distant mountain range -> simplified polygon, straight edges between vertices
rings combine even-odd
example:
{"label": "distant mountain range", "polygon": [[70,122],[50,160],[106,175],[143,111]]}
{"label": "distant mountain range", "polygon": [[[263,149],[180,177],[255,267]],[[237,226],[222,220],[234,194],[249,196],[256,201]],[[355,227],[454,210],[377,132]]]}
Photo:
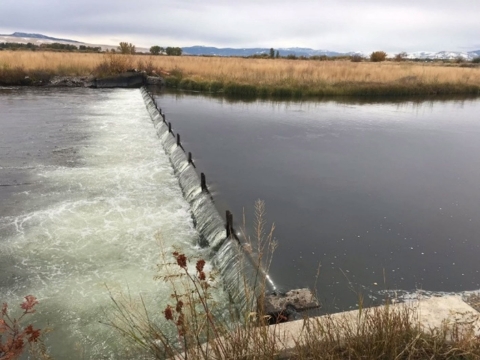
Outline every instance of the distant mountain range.
{"label": "distant mountain range", "polygon": [[15,32],[12,34],[8,35],[4,34],[0,34],[0,36],[5,36],[23,38],[40,39],[57,41],[61,42],[76,43],[81,43],[80,41],[76,41],[74,40],[51,37],[41,34],[31,33]]}
{"label": "distant mountain range", "polygon": [[[230,56],[248,56],[266,54],[270,54],[270,48],[223,48],[200,46],[182,47],[183,54],[190,55]],[[49,42],[59,42],[79,45],[83,44],[91,46],[100,46],[103,50],[116,48],[116,45],[104,45],[88,44],[74,40],[57,38],[35,33],[14,32],[13,34],[5,35],[0,35],[0,42],[19,42],[23,43],[32,42],[36,43]],[[329,50],[318,50],[307,48],[294,47],[292,48],[279,48],[274,50],[279,52],[279,56],[286,56],[290,55],[310,57],[313,56],[329,56],[327,57],[359,55],[365,57],[369,57],[370,53],[358,52],[337,52]],[[451,59],[462,58],[466,60],[471,60],[480,56],[480,50],[465,52],[442,51],[440,52],[428,52],[424,51],[408,53],[408,59]],[[138,51],[148,52],[147,48],[137,48]],[[392,53],[387,56],[392,57],[396,55]]]}
{"label": "distant mountain range", "polygon": [[[195,55],[235,56],[248,56],[266,54],[270,54],[270,48],[244,48],[240,49],[232,48],[222,48],[199,46],[194,46],[190,47],[182,47],[184,54]],[[313,56],[321,56],[323,55],[331,57],[336,56],[344,56],[359,55],[365,57],[369,57],[371,53],[355,52],[338,52],[327,50],[316,50],[309,48],[279,48],[274,50],[279,52],[280,56],[286,56],[290,55],[310,57]],[[475,51],[465,52],[453,52],[449,51],[433,52],[416,52],[408,53],[408,59],[455,59],[460,57],[466,60],[471,60],[477,57],[480,57],[480,50]],[[388,57],[394,57],[395,53],[390,53]]]}
{"label": "distant mountain range", "polygon": [[[182,47],[184,54],[195,55],[204,55],[227,56],[248,56],[266,54],[270,54],[270,48],[222,48],[199,46],[194,46],[190,47]],[[340,56],[346,54],[327,50],[316,50],[308,48],[301,48],[296,47],[292,48],[279,48],[274,50],[279,52],[279,56],[286,56],[290,55],[310,57],[311,56],[319,56],[323,55],[328,56]]]}

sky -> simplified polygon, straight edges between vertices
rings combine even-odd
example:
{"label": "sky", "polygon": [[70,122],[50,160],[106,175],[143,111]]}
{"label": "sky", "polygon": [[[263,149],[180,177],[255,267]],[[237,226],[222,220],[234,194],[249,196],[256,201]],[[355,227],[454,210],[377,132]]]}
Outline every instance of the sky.
{"label": "sky", "polygon": [[0,0],[0,35],[15,32],[31,32],[92,43],[115,45],[122,41],[131,42],[138,47],[163,46],[190,46],[197,45],[242,48],[260,47],[275,48],[304,47],[342,52],[355,51],[366,52],[380,50],[388,52],[443,51],[463,51],[480,50],[480,0],[256,0],[169,0],[4,0]]}

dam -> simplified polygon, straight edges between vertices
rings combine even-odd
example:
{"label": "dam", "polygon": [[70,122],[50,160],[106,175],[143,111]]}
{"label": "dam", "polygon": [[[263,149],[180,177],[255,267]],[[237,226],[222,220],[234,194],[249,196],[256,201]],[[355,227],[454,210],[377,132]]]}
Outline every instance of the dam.
{"label": "dam", "polygon": [[[204,258],[212,271],[220,272],[213,296],[218,303],[235,303],[241,309],[251,306],[238,283],[246,262],[247,277],[255,279],[255,258],[246,258],[237,226],[241,219],[241,206],[250,206],[255,198],[266,198],[269,219],[280,219],[278,228],[279,248],[270,275],[262,271],[271,292],[313,286],[315,269],[320,260],[319,292],[323,300],[336,301],[333,312],[356,306],[351,287],[363,289],[373,300],[391,292],[407,298],[415,292],[415,283],[428,295],[471,292],[478,290],[478,254],[475,181],[477,173],[475,165],[477,125],[470,115],[476,112],[478,101],[453,101],[429,105],[322,103],[238,103],[181,94],[150,94],[143,90],[36,89],[0,88],[0,141],[0,300],[16,306],[29,293],[41,302],[33,319],[38,327],[52,328],[45,341],[55,358],[71,357],[73,348],[78,358],[121,357],[125,350],[114,330],[105,325],[111,316],[112,298],[130,298],[138,293],[149,308],[162,310],[172,291],[155,277],[162,276],[160,256],[181,250],[191,259]],[[383,267],[394,287],[379,286]],[[454,126],[446,117],[462,113]],[[162,311],[151,316],[162,322]],[[321,120],[311,118],[321,113]],[[234,221],[228,220],[233,211]]]}
{"label": "dam", "polygon": [[[110,297],[140,299],[152,310],[164,308],[172,291],[167,284],[153,279],[162,274],[160,254],[180,250],[190,258],[212,259],[211,249],[199,247],[200,237],[193,224],[190,206],[183,197],[171,164],[159,141],[139,90],[110,90],[94,91],[82,89],[57,90],[15,89],[1,90],[0,115],[3,131],[0,170],[1,175],[0,252],[0,287],[1,301],[10,304],[13,310],[27,294],[36,296],[40,303],[32,319],[37,327],[53,329],[45,338],[53,358],[115,358],[125,350],[117,332],[101,322],[109,323],[113,303]],[[219,302],[229,302],[226,294],[220,285],[213,294]],[[153,318],[161,318],[161,311],[153,312]]]}

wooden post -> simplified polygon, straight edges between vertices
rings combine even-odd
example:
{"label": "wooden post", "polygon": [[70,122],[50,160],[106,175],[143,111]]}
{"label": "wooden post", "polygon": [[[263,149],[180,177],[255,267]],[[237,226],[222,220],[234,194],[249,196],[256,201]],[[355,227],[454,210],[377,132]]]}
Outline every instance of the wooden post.
{"label": "wooden post", "polygon": [[226,232],[227,238],[235,237],[237,240],[239,239],[235,236],[233,228],[233,215],[228,209],[226,212]]}
{"label": "wooden post", "polygon": [[166,124],[166,117],[164,113],[161,113],[161,115],[163,119],[163,120]]}
{"label": "wooden post", "polygon": [[177,132],[177,146],[181,147],[180,136],[179,132],[178,134]]}
{"label": "wooden post", "polygon": [[208,192],[208,189],[206,183],[206,178],[204,173],[202,171],[201,176],[201,190],[205,192]]}
{"label": "wooden post", "polygon": [[168,127],[169,133],[172,133],[173,135],[172,128],[171,122],[168,122]]}
{"label": "wooden post", "polygon": [[195,169],[196,167],[193,161],[192,157],[192,153],[190,151],[188,154],[188,163],[191,164]]}
{"label": "wooden post", "polygon": [[[230,211],[229,223],[230,225],[230,232],[231,236],[235,237],[236,239],[236,236],[234,232],[233,225],[233,215]],[[238,241],[238,238],[237,239]]]}
{"label": "wooden post", "polygon": [[232,227],[230,222],[232,213],[228,210],[226,210],[226,237],[229,238],[230,238],[231,234],[231,231]]}

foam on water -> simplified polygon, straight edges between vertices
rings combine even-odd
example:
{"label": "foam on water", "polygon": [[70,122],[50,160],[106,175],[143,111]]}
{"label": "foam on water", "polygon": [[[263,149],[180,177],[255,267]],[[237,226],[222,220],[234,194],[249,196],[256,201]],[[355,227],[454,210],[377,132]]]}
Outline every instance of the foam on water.
{"label": "foam on water", "polygon": [[77,144],[78,155],[82,160],[82,167],[38,167],[38,174],[44,181],[43,193],[31,193],[28,201],[48,204],[19,216],[7,216],[0,220],[1,234],[8,234],[0,243],[0,286],[1,300],[14,305],[20,303],[24,295],[32,294],[39,298],[40,304],[35,319],[42,328],[48,324],[54,329],[47,337],[47,344],[51,349],[54,358],[115,358],[124,349],[117,332],[98,322],[108,320],[112,306],[107,287],[114,293],[141,295],[150,309],[162,309],[171,291],[166,284],[152,279],[158,272],[157,267],[161,246],[156,235],[160,234],[164,249],[168,254],[176,246],[188,255],[206,256],[205,250],[197,248],[198,234],[193,225],[189,206],[183,197],[169,160],[158,140],[139,91],[114,90],[103,93],[102,101],[87,103],[85,111],[77,115],[84,117],[84,125],[91,135]]}

